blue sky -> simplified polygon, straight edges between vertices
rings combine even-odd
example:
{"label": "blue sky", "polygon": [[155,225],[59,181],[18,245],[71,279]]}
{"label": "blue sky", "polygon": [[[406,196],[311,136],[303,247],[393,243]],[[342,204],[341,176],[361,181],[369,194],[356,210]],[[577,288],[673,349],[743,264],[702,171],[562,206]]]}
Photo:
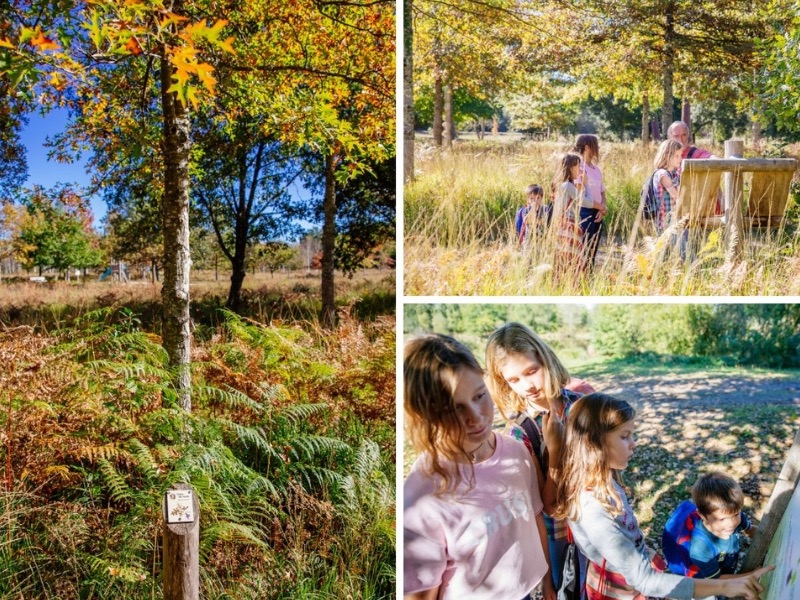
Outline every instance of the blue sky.
{"label": "blue sky", "polygon": [[[48,150],[44,145],[47,139],[65,130],[68,119],[67,111],[63,109],[56,109],[43,116],[37,113],[30,114],[28,124],[21,133],[21,141],[27,148],[28,176],[26,187],[41,185],[47,189],[58,183],[75,183],[79,187],[89,186],[90,178],[85,171],[85,155],[79,163],[67,164],[59,163],[54,160],[48,160]],[[100,220],[106,215],[106,204],[98,197],[94,197],[89,200],[94,214],[94,227],[100,229]]]}
{"label": "blue sky", "polygon": [[[68,120],[68,112],[63,109],[56,109],[43,116],[37,113],[30,114],[28,124],[21,133],[21,141],[27,148],[28,176],[26,187],[41,185],[47,189],[59,183],[74,183],[80,188],[87,187],[91,181],[85,170],[87,156],[83,156],[81,161],[70,164],[59,163],[54,160],[48,160],[48,150],[44,145],[47,139],[65,130]],[[91,208],[94,216],[94,228],[101,230],[101,221],[107,212],[107,207],[99,196],[90,197]],[[298,182],[290,191],[294,196],[308,198],[309,192]],[[301,218],[300,224],[308,230],[316,225]]]}

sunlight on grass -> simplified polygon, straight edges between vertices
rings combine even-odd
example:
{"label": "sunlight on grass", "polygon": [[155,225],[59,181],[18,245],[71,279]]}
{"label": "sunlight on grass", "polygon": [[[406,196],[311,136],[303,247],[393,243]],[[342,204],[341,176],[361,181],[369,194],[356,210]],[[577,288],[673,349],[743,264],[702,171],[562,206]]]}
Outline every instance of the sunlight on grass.
{"label": "sunlight on grass", "polygon": [[420,175],[404,189],[405,244],[405,293],[411,295],[792,295],[800,293],[800,238],[797,227],[797,190],[790,199],[787,215],[775,229],[746,229],[743,261],[731,260],[721,228],[692,232],[690,242],[695,258],[684,262],[669,242],[669,235],[657,237],[651,222],[641,225],[634,248],[628,248],[642,183],[650,172],[655,146],[644,149],[637,143],[603,143],[602,166],[610,209],[604,221],[606,229],[594,273],[586,278],[555,278],[552,268],[555,244],[553,229],[543,233],[523,249],[517,242],[513,223],[517,209],[524,203],[523,190],[528,184],[539,183],[548,190],[559,154],[567,149],[567,145],[550,142],[521,142],[502,146],[462,143],[449,156],[418,146]]}

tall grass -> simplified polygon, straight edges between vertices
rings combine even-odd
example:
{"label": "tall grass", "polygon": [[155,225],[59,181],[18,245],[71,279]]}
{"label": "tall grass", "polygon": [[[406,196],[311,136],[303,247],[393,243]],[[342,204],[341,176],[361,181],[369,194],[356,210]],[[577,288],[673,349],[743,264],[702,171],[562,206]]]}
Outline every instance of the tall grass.
{"label": "tall grass", "polygon": [[434,152],[428,147],[418,146],[418,177],[404,189],[405,254],[405,294],[416,295],[791,295],[800,293],[800,237],[798,226],[800,186],[793,184],[793,194],[780,227],[772,229],[747,228],[744,234],[744,255],[741,261],[731,260],[720,228],[692,232],[690,260],[683,261],[666,236],[658,237],[651,223],[641,225],[634,247],[627,247],[637,211],[642,183],[650,173],[655,147],[643,148],[640,144],[602,143],[602,167],[609,206],[596,267],[590,275],[566,277],[556,275],[553,267],[555,248],[553,228],[521,249],[514,230],[514,215],[524,201],[524,187],[535,182],[549,189],[559,156],[569,145],[546,142],[523,142],[499,145],[484,142],[459,144],[450,155]]}
{"label": "tall grass", "polygon": [[193,352],[193,412],[180,411],[167,358],[155,335],[142,331],[136,313],[104,309],[82,315],[67,329],[45,336],[23,325],[0,334],[0,429],[3,433],[0,463],[5,466],[0,491],[0,598],[106,598],[147,599],[161,597],[161,497],[177,481],[192,483],[200,501],[200,560],[202,597],[212,599],[394,597],[395,499],[394,318],[386,317],[361,323],[345,316],[336,331],[328,332],[311,323],[267,327],[230,313],[211,339],[197,344]]}

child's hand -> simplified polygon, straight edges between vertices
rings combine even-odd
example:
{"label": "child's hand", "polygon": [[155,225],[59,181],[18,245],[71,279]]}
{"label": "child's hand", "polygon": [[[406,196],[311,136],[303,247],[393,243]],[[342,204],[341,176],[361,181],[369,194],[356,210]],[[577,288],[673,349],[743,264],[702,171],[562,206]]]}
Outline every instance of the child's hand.
{"label": "child's hand", "polygon": [[564,425],[551,407],[551,411],[543,413],[542,419],[543,425],[543,434],[545,442],[550,458],[549,468],[559,468],[562,448],[565,435],[565,429]]}
{"label": "child's hand", "polygon": [[740,576],[732,579],[728,579],[725,583],[731,583],[733,587],[724,595],[731,597],[738,596],[742,596],[747,600],[760,600],[760,594],[764,589],[759,580],[761,576],[770,571],[774,570],[775,566],[766,566],[744,574],[740,574]]}
{"label": "child's hand", "polygon": [[542,585],[541,589],[542,595],[544,600],[557,600],[557,595],[550,572],[548,571],[545,575],[542,581]]}

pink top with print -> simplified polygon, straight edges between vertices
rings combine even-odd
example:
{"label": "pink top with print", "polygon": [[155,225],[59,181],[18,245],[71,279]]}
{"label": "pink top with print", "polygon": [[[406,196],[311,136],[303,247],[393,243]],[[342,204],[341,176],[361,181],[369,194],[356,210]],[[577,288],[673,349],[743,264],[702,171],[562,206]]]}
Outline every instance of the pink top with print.
{"label": "pink top with print", "polygon": [[468,597],[521,598],[535,587],[547,573],[547,564],[536,524],[536,516],[543,508],[529,452],[523,444],[499,433],[494,454],[488,461],[474,465],[476,486],[465,493],[470,472],[469,466],[459,465],[466,480],[456,495],[434,497],[435,481],[423,470],[427,455],[418,457],[404,485],[404,595],[440,587],[438,598],[459,599]]}

